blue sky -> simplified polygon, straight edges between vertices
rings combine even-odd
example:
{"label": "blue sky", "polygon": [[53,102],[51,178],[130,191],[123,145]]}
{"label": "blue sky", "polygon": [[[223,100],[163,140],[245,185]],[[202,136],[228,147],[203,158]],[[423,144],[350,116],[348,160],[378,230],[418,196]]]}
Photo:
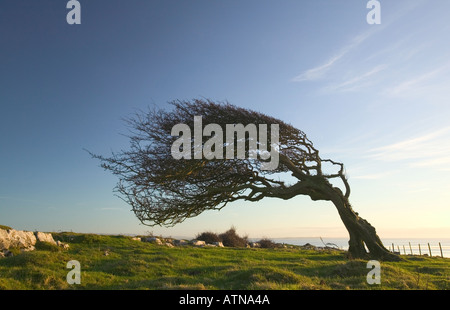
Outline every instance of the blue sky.
{"label": "blue sky", "polygon": [[450,2],[443,0],[429,1],[381,0],[381,25],[369,25],[366,21],[367,10],[365,0],[315,1],[81,1],[81,25],[67,25],[65,1],[9,1],[0,3],[0,223],[25,230],[93,232],[100,233],[152,233],[175,236],[192,236],[206,230],[221,232],[234,225],[240,233],[254,237],[347,236],[333,204],[300,197],[287,201],[271,199],[258,203],[235,203],[218,212],[207,212],[170,229],[142,226],[125,203],[112,193],[117,179],[102,169],[83,149],[105,155],[127,147],[126,128],[122,118],[154,104],[164,108],[170,100],[202,97],[222,100],[280,118],[303,130],[324,156],[345,163],[352,191],[351,198],[354,209],[376,227],[381,237],[450,237],[450,57],[449,24]]}

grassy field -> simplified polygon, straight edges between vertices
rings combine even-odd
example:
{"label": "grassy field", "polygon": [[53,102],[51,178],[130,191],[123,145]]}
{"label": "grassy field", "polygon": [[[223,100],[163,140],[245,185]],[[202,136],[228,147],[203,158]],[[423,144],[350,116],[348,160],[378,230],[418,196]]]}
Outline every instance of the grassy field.
{"label": "grassy field", "polygon": [[[266,290],[327,290],[396,289],[403,290],[416,289],[441,290],[450,288],[450,259],[435,257],[404,256],[405,260],[401,262],[381,262],[381,285],[369,285],[366,281],[367,272],[366,261],[360,260],[349,261],[341,251],[325,251],[303,250],[296,248],[259,249],[237,248],[222,248],[185,246],[170,248],[165,246],[132,240],[130,237],[67,233],[53,233],[54,239],[69,242],[71,249],[65,250],[49,244],[40,244],[35,251],[21,253],[14,256],[0,259],[0,289],[29,289],[33,290],[46,289],[117,289],[132,290],[149,289],[170,290],[175,289]],[[68,285],[65,277],[69,271],[65,266],[69,260],[78,260],[81,266],[81,284]]]}

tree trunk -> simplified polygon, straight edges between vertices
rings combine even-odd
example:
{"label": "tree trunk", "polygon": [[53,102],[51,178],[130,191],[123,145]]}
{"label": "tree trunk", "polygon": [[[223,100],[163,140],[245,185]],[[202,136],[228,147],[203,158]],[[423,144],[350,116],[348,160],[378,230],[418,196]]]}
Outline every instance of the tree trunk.
{"label": "tree trunk", "polygon": [[[344,224],[349,233],[349,247],[348,252],[350,258],[372,259],[388,261],[397,261],[401,260],[400,257],[388,251],[383,245],[376,232],[375,228],[369,224],[366,220],[358,216],[358,214],[354,212],[347,198],[335,192],[334,192],[331,200],[335,205]],[[365,247],[367,247],[368,252],[367,252]]]}

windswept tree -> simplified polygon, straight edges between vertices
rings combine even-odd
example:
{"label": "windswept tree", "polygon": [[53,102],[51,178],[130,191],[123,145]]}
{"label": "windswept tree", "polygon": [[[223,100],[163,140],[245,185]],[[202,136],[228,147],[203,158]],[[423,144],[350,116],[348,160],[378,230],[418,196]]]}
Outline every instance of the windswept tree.
{"label": "windswept tree", "polygon": [[[383,245],[374,228],[354,211],[349,201],[350,187],[344,172],[344,164],[328,159],[322,159],[313,144],[302,131],[278,119],[250,110],[234,106],[228,103],[216,103],[209,100],[171,101],[174,108],[170,111],[155,109],[139,113],[125,121],[131,127],[130,142],[130,149],[114,153],[107,157],[91,154],[102,162],[101,166],[119,177],[119,181],[115,189],[121,198],[128,203],[139,220],[146,225],[174,226],[188,218],[194,217],[207,210],[220,210],[228,204],[239,200],[250,201],[259,201],[267,196],[286,200],[301,195],[308,195],[313,201],[322,200],[333,202],[349,234],[349,255],[353,258],[371,258],[383,260],[398,260],[397,256],[389,252]],[[236,156],[231,159],[218,159],[217,157],[226,158],[225,153],[230,144],[225,138],[215,139],[216,145],[211,147],[211,139],[224,133],[227,124],[260,125],[278,124],[279,134],[276,142],[270,134],[258,132],[266,135],[268,140],[267,145],[277,152],[279,163],[276,169],[264,170],[262,166],[268,159],[262,159],[262,152],[257,156],[251,156],[254,148],[248,147],[255,141],[249,133],[243,137],[233,136],[238,144],[238,139],[245,140],[245,156]],[[185,142],[184,147],[189,146],[190,150],[182,150],[187,157],[176,159],[172,155],[172,147],[180,138],[177,131],[174,136],[173,129],[176,124],[185,124],[194,130],[194,116],[202,116],[201,130],[208,124],[216,124],[225,129],[220,133],[211,131],[204,135],[193,134]],[[208,159],[198,154],[207,143],[216,156],[219,149],[224,155]],[[224,145],[217,145],[217,140]]]}

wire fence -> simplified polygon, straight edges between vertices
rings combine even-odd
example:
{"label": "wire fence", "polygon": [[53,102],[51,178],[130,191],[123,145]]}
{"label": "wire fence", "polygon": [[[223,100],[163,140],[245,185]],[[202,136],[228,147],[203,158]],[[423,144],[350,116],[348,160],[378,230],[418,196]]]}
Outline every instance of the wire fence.
{"label": "wire fence", "polygon": [[392,243],[388,245],[390,251],[402,255],[419,255],[430,256],[449,257],[450,250],[450,246],[446,246],[441,244],[441,242],[435,243],[417,243],[415,244],[411,242],[398,244]]}

